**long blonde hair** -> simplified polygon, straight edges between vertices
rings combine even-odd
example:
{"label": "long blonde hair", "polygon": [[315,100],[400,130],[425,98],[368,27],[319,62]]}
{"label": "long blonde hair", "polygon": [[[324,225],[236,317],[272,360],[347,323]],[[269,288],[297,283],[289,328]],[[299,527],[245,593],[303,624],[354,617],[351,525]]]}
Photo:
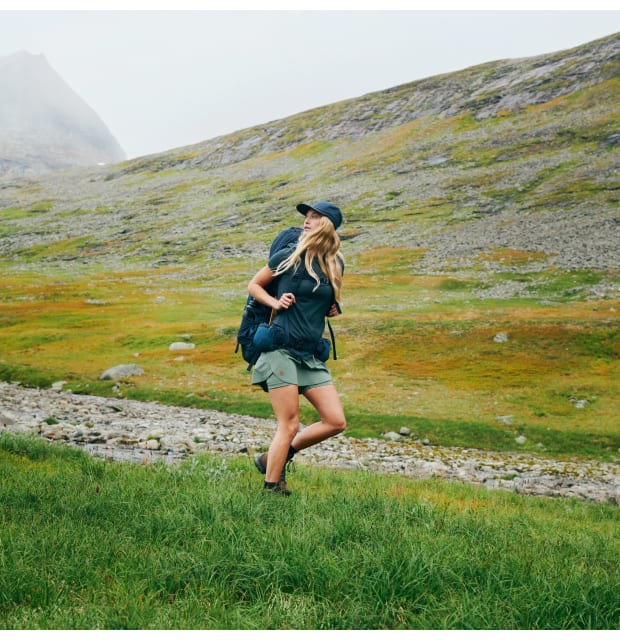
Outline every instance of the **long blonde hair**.
{"label": "long blonde hair", "polygon": [[321,281],[312,266],[315,257],[321,270],[328,278],[333,288],[335,299],[340,303],[343,274],[343,259],[340,249],[341,242],[333,224],[326,216],[321,216],[317,227],[311,231],[302,233],[295,249],[291,255],[278,265],[274,275],[278,276],[292,267],[296,269],[300,266],[300,258],[305,251],[304,265],[307,272],[317,283],[313,291],[317,289]]}

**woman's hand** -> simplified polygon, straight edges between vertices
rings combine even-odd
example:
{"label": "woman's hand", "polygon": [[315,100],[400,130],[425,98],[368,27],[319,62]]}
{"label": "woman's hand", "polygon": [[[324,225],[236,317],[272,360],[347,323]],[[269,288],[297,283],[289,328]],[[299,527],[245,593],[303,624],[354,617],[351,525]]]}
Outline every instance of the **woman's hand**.
{"label": "woman's hand", "polygon": [[335,317],[341,314],[341,311],[339,307],[335,302],[330,308],[327,317]]}
{"label": "woman's hand", "polygon": [[283,294],[278,300],[276,310],[285,310],[291,307],[296,302],[295,297],[293,293],[288,292]]}

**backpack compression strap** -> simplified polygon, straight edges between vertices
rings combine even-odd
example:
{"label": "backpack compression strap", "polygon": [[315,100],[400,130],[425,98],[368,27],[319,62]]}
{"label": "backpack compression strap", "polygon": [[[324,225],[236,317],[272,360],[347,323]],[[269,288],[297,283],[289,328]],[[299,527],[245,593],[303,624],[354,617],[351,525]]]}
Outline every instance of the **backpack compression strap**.
{"label": "backpack compression strap", "polygon": [[330,322],[327,319],[327,323],[329,330],[332,342],[333,348],[333,360],[337,360],[336,346],[336,342],[334,333]]}

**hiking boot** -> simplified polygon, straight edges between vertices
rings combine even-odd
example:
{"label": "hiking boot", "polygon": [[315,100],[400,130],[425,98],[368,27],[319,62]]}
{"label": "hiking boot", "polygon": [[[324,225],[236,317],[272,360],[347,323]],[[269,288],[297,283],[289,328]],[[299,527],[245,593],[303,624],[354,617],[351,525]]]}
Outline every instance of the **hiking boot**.
{"label": "hiking boot", "polygon": [[[292,459],[288,459],[281,473],[280,478],[278,482],[278,487],[281,488],[283,493],[286,493],[286,495],[290,495],[290,490],[286,482],[286,467],[292,465]],[[256,467],[261,474],[266,474],[267,464],[267,453],[263,453],[262,455],[256,457],[254,461]]]}
{"label": "hiking boot", "polygon": [[277,485],[279,490],[284,494],[286,495],[290,495],[291,491],[286,482],[285,472],[286,466],[283,470]]}
{"label": "hiking boot", "polygon": [[262,455],[258,456],[254,459],[254,463],[258,470],[261,474],[265,474],[267,466],[267,453],[263,453]]}
{"label": "hiking boot", "polygon": [[271,493],[280,495],[285,496],[291,496],[291,492],[284,480],[281,480],[273,487],[264,486],[264,490]]}

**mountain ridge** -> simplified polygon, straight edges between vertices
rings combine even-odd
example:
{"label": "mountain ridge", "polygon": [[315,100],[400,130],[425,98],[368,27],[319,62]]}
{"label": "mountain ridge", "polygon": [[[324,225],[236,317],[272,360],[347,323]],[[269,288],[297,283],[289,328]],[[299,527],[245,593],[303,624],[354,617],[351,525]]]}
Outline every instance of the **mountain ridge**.
{"label": "mountain ridge", "polygon": [[[342,234],[351,255],[382,246],[400,246],[411,251],[413,268],[426,272],[467,269],[479,264],[492,269],[615,268],[620,250],[617,229],[617,148],[620,138],[617,97],[620,90],[620,33],[569,50],[516,60],[491,62],[329,105],[192,145],[100,168],[66,170],[24,180],[0,181],[0,208],[17,207],[32,213],[11,223],[11,232],[0,238],[0,256],[29,262],[30,247],[48,245],[44,262],[62,264],[67,255],[66,239],[73,239],[82,262],[115,265],[125,261],[149,264],[188,264],[231,258],[254,261],[264,255],[262,245],[279,225],[295,222],[294,203],[309,199],[329,198],[341,204],[346,216]],[[444,105],[441,113],[429,113],[429,104]],[[521,252],[521,262],[505,255],[511,251]]]}
{"label": "mountain ridge", "polygon": [[[230,163],[241,161],[257,151],[272,152],[286,148],[278,141],[285,141],[287,146],[322,139],[330,140],[344,136],[356,139],[385,128],[396,126],[427,116],[451,117],[466,112],[473,112],[478,120],[490,118],[505,109],[513,110],[541,103],[620,75],[619,34],[613,34],[568,50],[529,57],[492,61],[459,70],[424,78],[328,105],[318,107],[191,145],[177,148],[198,151],[206,146],[205,156],[195,155],[194,164],[208,166],[217,162]],[[319,125],[305,130],[302,125],[316,115]],[[155,158],[174,153],[174,149],[145,156]],[[234,154],[236,137],[243,140],[237,145],[245,153]],[[502,95],[501,86],[512,88],[512,93]],[[223,143],[227,153],[217,154]],[[522,90],[515,95],[515,86],[519,84]],[[565,70],[564,78],[557,76],[561,69]],[[555,76],[552,86],[549,78],[551,72]],[[596,77],[590,74],[595,67],[598,71]],[[136,165],[141,167],[141,159],[135,159]]]}

